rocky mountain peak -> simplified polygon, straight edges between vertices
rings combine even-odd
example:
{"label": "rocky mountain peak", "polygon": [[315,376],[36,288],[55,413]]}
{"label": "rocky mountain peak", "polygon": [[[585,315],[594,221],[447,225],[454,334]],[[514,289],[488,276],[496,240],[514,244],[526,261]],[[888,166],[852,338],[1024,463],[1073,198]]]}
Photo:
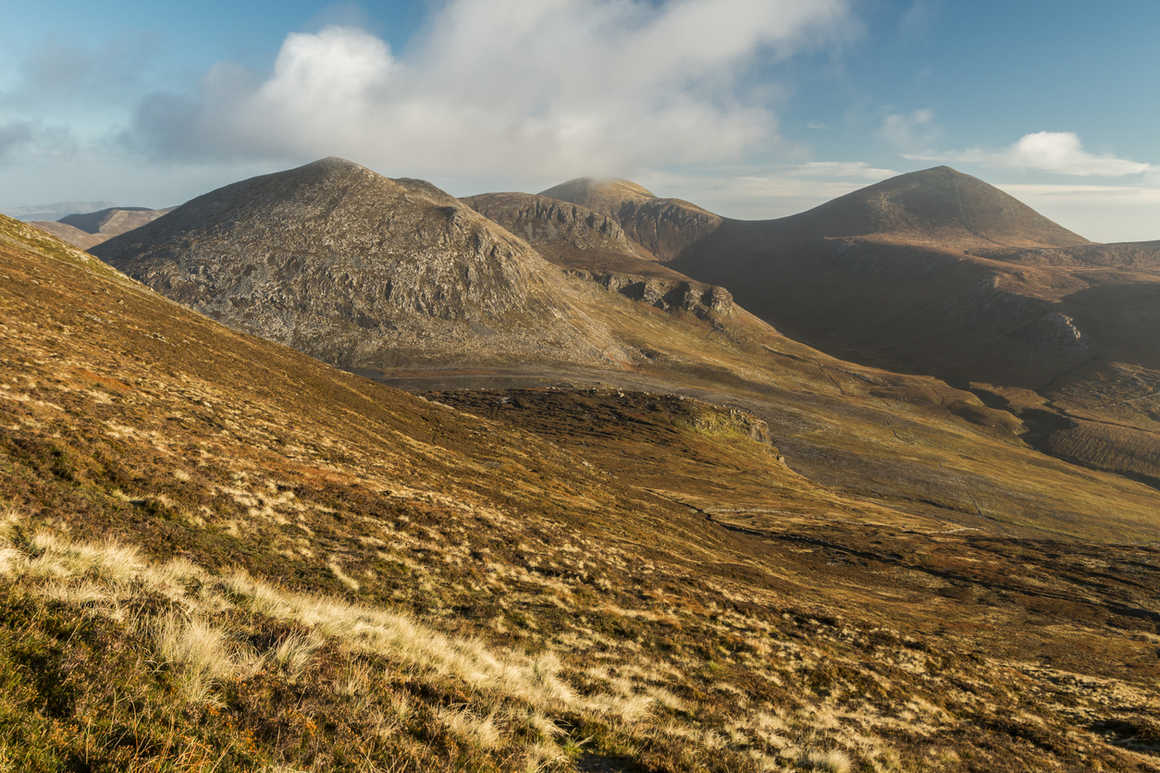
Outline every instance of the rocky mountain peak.
{"label": "rocky mountain peak", "polygon": [[658,260],[668,261],[676,258],[689,246],[715,230],[721,222],[721,218],[689,202],[678,199],[660,198],[640,185],[626,180],[598,180],[591,178],[578,178],[545,190],[539,195],[579,204],[612,217],[620,224],[630,239],[643,246]]}
{"label": "rocky mountain peak", "polygon": [[159,291],[229,325],[283,343],[347,368],[380,368],[411,359],[465,361],[494,356],[530,356],[569,361],[617,357],[607,332],[571,308],[566,283],[559,272],[524,242],[439,189],[423,181],[389,179],[343,159],[328,158],[288,171],[249,179],[196,198],[161,219],[100,246],[94,254]]}

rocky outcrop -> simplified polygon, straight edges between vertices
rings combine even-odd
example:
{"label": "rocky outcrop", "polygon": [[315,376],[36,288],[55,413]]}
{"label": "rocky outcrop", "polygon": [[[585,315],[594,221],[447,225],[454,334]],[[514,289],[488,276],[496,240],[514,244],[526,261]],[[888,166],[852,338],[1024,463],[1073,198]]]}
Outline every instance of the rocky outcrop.
{"label": "rocky outcrop", "polygon": [[576,269],[566,272],[571,276],[592,281],[608,290],[666,311],[683,311],[692,313],[702,319],[712,319],[727,315],[733,310],[733,298],[731,293],[723,287],[703,284],[685,280],[678,280],[617,273],[594,273]]}
{"label": "rocky outcrop", "polygon": [[288,345],[348,369],[379,369],[415,361],[461,363],[526,358],[577,362],[618,361],[623,355],[605,328],[572,306],[564,276],[524,242],[429,183],[413,180],[391,180],[343,159],[327,159],[292,170],[243,181],[199,197],[160,219],[98,247],[94,254],[162,293],[231,326]]}
{"label": "rocky outcrop", "polygon": [[491,193],[470,197],[463,200],[470,207],[546,252],[554,247],[569,250],[601,250],[630,254],[636,252],[619,224],[611,217],[579,205],[542,196],[520,193]]}
{"label": "rocky outcrop", "polygon": [[1086,338],[1071,316],[1058,311],[1053,311],[1044,315],[1021,331],[1022,336],[1028,343],[1045,348],[1058,348],[1072,350],[1082,350],[1087,348],[1087,342]]}
{"label": "rocky outcrop", "polygon": [[689,247],[715,231],[723,221],[721,217],[680,199],[659,198],[639,185],[622,180],[597,180],[590,178],[579,178],[545,190],[539,195],[579,204],[611,217],[620,224],[628,238],[641,245],[660,261],[674,260]]}

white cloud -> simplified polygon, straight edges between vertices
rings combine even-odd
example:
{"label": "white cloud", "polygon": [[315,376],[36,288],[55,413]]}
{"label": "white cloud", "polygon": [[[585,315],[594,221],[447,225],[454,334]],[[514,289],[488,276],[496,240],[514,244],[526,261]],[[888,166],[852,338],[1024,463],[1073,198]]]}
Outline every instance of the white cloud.
{"label": "white cloud", "polygon": [[12,150],[32,142],[34,136],[31,124],[25,121],[12,121],[0,126],[0,160]]}
{"label": "white cloud", "polygon": [[865,162],[849,162],[815,161],[794,166],[786,170],[788,175],[792,176],[842,178],[847,179],[878,181],[901,174],[895,170],[875,167]]}
{"label": "white cloud", "polygon": [[1160,231],[1155,214],[1160,210],[1160,187],[1153,186],[1066,184],[1009,184],[997,183],[998,187],[1025,202],[1050,218],[1094,241],[1133,241],[1160,240]]}
{"label": "white cloud", "polygon": [[865,186],[899,174],[896,170],[875,167],[865,162],[814,161],[795,165],[785,165],[739,173],[737,169],[721,168],[706,169],[697,174],[654,172],[642,178],[641,183],[659,195],[684,198],[725,216],[743,219],[766,219],[796,214]]}
{"label": "white cloud", "polygon": [[938,135],[938,131],[932,110],[923,108],[910,113],[890,114],[884,120],[878,131],[878,136],[900,151],[909,152],[921,152],[925,149],[929,148]]}
{"label": "white cloud", "polygon": [[308,158],[331,154],[344,155],[390,173],[468,176],[519,170],[527,176],[630,172],[654,167],[735,159],[756,148],[762,151],[777,143],[777,122],[761,87],[750,87],[744,73],[764,58],[782,58],[847,30],[847,0],[678,0],[660,5],[644,0],[550,0],[451,0],[435,14],[425,32],[401,56],[366,31],[342,26],[286,37],[269,77],[255,80],[226,64],[209,73],[196,96],[155,95],[142,104],[129,140],[148,146],[160,157]]}
{"label": "white cloud", "polygon": [[1153,165],[1111,156],[1090,153],[1083,148],[1081,140],[1075,133],[1041,131],[1025,135],[1010,146],[1000,150],[973,149],[944,152],[923,152],[907,154],[906,158],[914,160],[980,164],[995,167],[1047,172],[1066,175],[1114,177],[1145,174],[1156,169]]}
{"label": "white cloud", "polygon": [[17,119],[0,125],[0,161],[16,156],[15,150],[21,150],[21,157],[42,160],[49,158],[71,155],[75,150],[75,140],[68,128],[60,126],[45,126],[43,123]]}
{"label": "white cloud", "polygon": [[999,187],[1017,196],[1031,196],[1060,199],[1078,199],[1087,200],[1097,196],[1106,200],[1118,199],[1127,202],[1133,202],[1160,206],[1160,188],[1137,186],[1043,184],[1004,184]]}

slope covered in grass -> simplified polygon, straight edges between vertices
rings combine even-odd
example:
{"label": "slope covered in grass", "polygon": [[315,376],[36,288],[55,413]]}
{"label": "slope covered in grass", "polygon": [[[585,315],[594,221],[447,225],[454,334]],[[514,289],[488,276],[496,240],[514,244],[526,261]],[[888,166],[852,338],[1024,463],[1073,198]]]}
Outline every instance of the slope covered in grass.
{"label": "slope covered in grass", "polygon": [[1005,538],[825,487],[793,471],[767,441],[778,428],[741,410],[627,391],[553,392],[425,400],[327,367],[291,350],[227,330],[13,220],[0,223],[0,682],[0,766],[18,769],[571,770],[979,770],[1049,768],[1148,769],[1158,714],[1155,618],[1158,554],[1151,548]]}

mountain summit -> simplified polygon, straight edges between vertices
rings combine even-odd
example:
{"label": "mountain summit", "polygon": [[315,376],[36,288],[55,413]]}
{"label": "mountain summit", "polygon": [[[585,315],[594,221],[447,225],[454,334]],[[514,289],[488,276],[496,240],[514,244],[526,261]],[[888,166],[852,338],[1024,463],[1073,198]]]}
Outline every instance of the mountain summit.
{"label": "mountain summit", "polygon": [[832,237],[886,235],[911,239],[936,241],[945,246],[986,245],[1004,245],[1026,247],[1060,247],[1086,244],[1087,240],[1049,220],[1028,206],[988,183],[944,165],[894,177],[835,199],[806,212],[777,221],[783,230],[803,235]]}
{"label": "mountain summit", "polygon": [[287,344],[345,368],[376,369],[417,359],[463,363],[497,355],[528,356],[562,361],[597,360],[613,349],[604,330],[569,305],[569,289],[558,271],[521,240],[427,182],[388,178],[342,158],[327,158],[301,167],[232,184],[190,201],[163,218],[99,246],[94,254],[167,295],[230,325]]}
{"label": "mountain summit", "polygon": [[543,191],[538,195],[574,203],[599,211],[604,211],[617,208],[625,201],[644,201],[658,198],[652,192],[637,183],[625,179],[581,177],[570,180]]}
{"label": "mountain summit", "polygon": [[622,179],[601,180],[593,178],[577,178],[545,190],[539,195],[580,205],[615,218],[621,225],[628,236],[661,261],[667,261],[678,257],[685,247],[712,233],[722,223],[722,218],[687,201],[669,198],[659,198],[641,185]]}

